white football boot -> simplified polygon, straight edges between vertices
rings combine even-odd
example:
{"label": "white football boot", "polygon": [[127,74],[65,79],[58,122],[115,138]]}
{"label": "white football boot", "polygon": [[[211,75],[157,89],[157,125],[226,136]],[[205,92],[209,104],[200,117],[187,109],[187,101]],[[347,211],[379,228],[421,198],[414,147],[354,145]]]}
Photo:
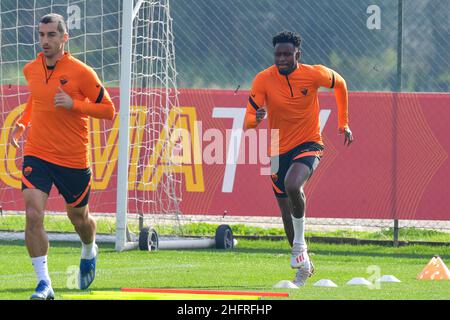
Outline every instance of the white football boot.
{"label": "white football boot", "polygon": [[294,244],[292,251],[291,264],[291,268],[297,269],[297,271],[293,283],[299,286],[304,286],[307,279],[313,275],[314,271],[314,265],[310,259],[306,249],[302,248],[298,244]]}

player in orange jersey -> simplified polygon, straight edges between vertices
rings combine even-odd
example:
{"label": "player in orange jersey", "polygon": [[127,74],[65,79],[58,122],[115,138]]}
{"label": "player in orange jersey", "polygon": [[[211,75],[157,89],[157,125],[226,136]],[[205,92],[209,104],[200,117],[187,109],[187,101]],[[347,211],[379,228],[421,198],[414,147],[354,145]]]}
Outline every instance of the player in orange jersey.
{"label": "player in orange jersey", "polygon": [[39,40],[42,51],[37,58],[26,65],[23,71],[29,87],[30,95],[24,112],[12,133],[11,144],[18,148],[18,140],[27,127],[31,124],[24,149],[22,180],[22,186],[26,215],[25,242],[38,279],[38,285],[31,299],[53,299],[54,295],[47,267],[47,257],[49,245],[48,238],[43,225],[46,203],[53,183],[66,201],[67,214],[82,242],[79,282],[80,289],[86,289],[94,281],[98,248],[95,242],[96,224],[88,209],[88,203],[91,186],[91,172],[89,163],[88,116],[112,120],[115,113],[113,102],[93,69],[64,51],[65,44],[68,40],[67,28],[63,17],[56,14],[50,14],[41,18],[39,24]]}
{"label": "player in orange jersey", "polygon": [[334,89],[338,111],[338,131],[345,136],[344,144],[349,145],[353,142],[353,136],[348,124],[348,94],[345,80],[336,72],[322,65],[308,65],[299,63],[301,53],[300,49],[301,39],[298,33],[285,31],[276,35],[273,40],[275,64],[263,71],[257,74],[253,82],[246,113],[245,122],[245,129],[255,128],[267,114],[270,131],[275,130],[276,134],[272,136],[270,152],[271,160],[272,186],[281,211],[283,223],[289,242],[292,247],[291,267],[298,269],[294,281],[298,286],[304,285],[307,279],[314,271],[314,267],[308,255],[304,234],[306,197],[304,191],[304,186],[317,167],[323,154],[324,147],[320,132],[319,115],[318,88],[323,87]]}

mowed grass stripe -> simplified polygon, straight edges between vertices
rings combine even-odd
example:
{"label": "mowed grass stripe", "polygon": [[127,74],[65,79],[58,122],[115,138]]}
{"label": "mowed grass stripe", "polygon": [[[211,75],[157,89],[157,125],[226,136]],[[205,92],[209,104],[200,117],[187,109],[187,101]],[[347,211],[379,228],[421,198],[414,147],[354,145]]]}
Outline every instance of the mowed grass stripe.
{"label": "mowed grass stripe", "polygon": [[[261,241],[239,240],[238,246],[234,251],[202,250],[162,250],[155,252],[132,251],[117,253],[112,245],[101,245],[97,277],[90,289],[94,291],[109,290],[118,290],[123,287],[228,290],[283,291],[290,292],[289,299],[450,299],[450,281],[430,282],[416,280],[416,276],[434,255],[440,255],[444,262],[450,264],[450,247],[409,246],[397,248],[378,246],[362,246],[319,244],[309,243],[309,249],[316,268],[316,275],[309,280],[306,286],[297,290],[274,289],[273,285],[281,280],[292,280],[295,272],[289,266],[289,247],[286,241]],[[0,242],[0,266],[0,299],[28,299],[35,286],[34,272],[23,241]],[[79,263],[80,245],[67,243],[51,243],[49,262],[50,271],[57,300],[61,299],[63,294],[79,294],[79,290],[67,288],[71,275],[70,270],[76,270]],[[356,277],[368,278],[374,275],[366,272],[369,266],[378,266],[381,275],[391,274],[400,279],[401,283],[382,283],[380,289],[370,289],[366,287],[355,287],[344,285],[349,279]],[[339,288],[326,288],[314,287],[313,283],[321,279],[330,279],[337,284]],[[264,299],[286,299],[269,297]]]}

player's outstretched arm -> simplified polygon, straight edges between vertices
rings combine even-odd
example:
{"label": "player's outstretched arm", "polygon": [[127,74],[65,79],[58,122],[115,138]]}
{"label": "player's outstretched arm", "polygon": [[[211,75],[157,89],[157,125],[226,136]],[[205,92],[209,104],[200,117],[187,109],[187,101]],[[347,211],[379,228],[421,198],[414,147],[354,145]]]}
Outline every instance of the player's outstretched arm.
{"label": "player's outstretched arm", "polygon": [[334,93],[336,101],[338,112],[338,130],[339,134],[345,134],[344,146],[345,145],[349,146],[353,141],[353,136],[351,131],[349,127],[348,110],[348,91],[347,87],[346,82],[342,76],[335,71],[328,68],[322,65],[315,65],[314,68],[317,72],[317,83],[318,87],[325,87],[330,89],[334,89]]}
{"label": "player's outstretched arm", "polygon": [[247,106],[244,124],[245,129],[255,128],[262,120],[266,115],[266,111],[263,107],[265,100],[264,81],[260,75],[256,75],[258,76],[254,79]]}
{"label": "player's outstretched arm", "polygon": [[14,128],[10,137],[10,144],[15,148],[19,148],[19,146],[18,142],[20,138],[23,134],[29,123],[31,118],[32,106],[32,102],[31,95],[28,99],[26,107],[19,121],[17,121],[15,128]]}
{"label": "player's outstretched arm", "polygon": [[344,134],[345,138],[343,144],[348,146],[354,141],[353,136],[351,131],[349,127],[348,112],[348,91],[347,87],[346,82],[343,77],[334,71],[330,71],[334,73],[334,78],[335,82],[334,87],[334,92],[337,105],[338,109],[338,126],[339,134]]}

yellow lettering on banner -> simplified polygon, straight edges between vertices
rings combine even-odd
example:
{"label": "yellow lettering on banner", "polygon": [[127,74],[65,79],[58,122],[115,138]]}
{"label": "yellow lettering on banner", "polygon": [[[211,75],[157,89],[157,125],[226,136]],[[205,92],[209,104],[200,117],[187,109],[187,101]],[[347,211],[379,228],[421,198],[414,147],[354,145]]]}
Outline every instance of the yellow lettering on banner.
{"label": "yellow lettering on banner", "polygon": [[140,158],[140,151],[144,135],[147,118],[147,115],[149,111],[148,107],[143,106],[139,107],[134,106],[130,108],[132,111],[130,117],[130,125],[132,128],[130,134],[130,145],[131,151],[129,162],[130,162],[129,166],[128,189],[131,190],[135,190],[137,182],[138,166]]}
{"label": "yellow lettering on banner", "polygon": [[[159,137],[150,155],[147,163],[142,163],[141,153],[145,127],[152,124],[146,123],[149,110],[143,106],[132,106],[130,116],[130,155],[129,178],[129,190],[137,190],[155,191],[158,187],[164,174],[183,174],[187,192],[204,192],[204,188],[201,141],[196,123],[197,116],[195,107],[182,107],[180,115],[172,109],[169,116],[168,123],[169,133],[164,129],[159,133]],[[118,139],[119,117],[116,116],[112,128],[106,132],[102,129],[100,120],[91,118],[89,123],[90,129],[90,157],[93,177],[92,186],[93,190],[103,190],[108,188],[112,176],[117,166],[118,154]],[[4,147],[0,148],[0,180],[8,186],[17,189],[21,189],[21,169],[16,165],[17,150],[9,144],[9,139],[16,122],[27,104],[23,104],[11,110],[4,122],[0,134],[0,142]],[[144,170],[142,175],[138,177],[138,165],[144,165]],[[174,151],[176,145],[182,146],[177,155]]]}
{"label": "yellow lettering on banner", "polygon": [[[103,190],[108,187],[111,177],[117,165],[118,157],[118,138],[119,116],[116,116],[113,127],[109,130],[109,134],[106,141],[102,143],[102,137],[105,133],[101,131],[100,120],[91,118],[91,160],[93,175],[93,189],[98,189]],[[130,106],[130,148],[129,185],[129,190],[134,190],[137,173],[137,166],[139,158],[139,147],[142,143],[143,135],[145,127],[147,107]],[[106,142],[106,146],[102,145]]]}
{"label": "yellow lettering on banner", "polygon": [[23,104],[11,110],[4,122],[1,130],[0,143],[2,147],[0,147],[0,177],[1,181],[7,185],[16,189],[21,189],[21,168],[18,167],[15,160],[17,157],[17,151],[14,147],[9,144],[10,136],[15,126],[15,123],[19,118],[21,114],[25,108],[26,104]]}
{"label": "yellow lettering on banner", "polygon": [[[195,107],[181,107],[181,114],[179,115],[172,110],[169,115],[168,126],[169,130],[163,130],[146,167],[141,181],[138,186],[138,190],[146,190],[155,191],[163,175],[171,172],[183,174],[186,182],[186,190],[189,192],[204,192],[204,184],[201,157],[201,147],[199,133],[196,124],[197,117]],[[174,150],[177,140],[182,147],[182,155],[175,155]],[[165,159],[170,159],[169,163],[164,163]],[[167,140],[169,145],[164,145]]]}
{"label": "yellow lettering on banner", "polygon": [[113,126],[105,142],[107,144],[103,146],[101,139],[104,134],[101,130],[100,124],[100,120],[98,119],[91,118],[90,125],[90,133],[91,137],[90,142],[91,144],[90,149],[90,153],[92,168],[92,188],[101,190],[106,189],[110,181],[110,179],[116,166],[118,155],[118,146],[117,142],[118,138],[118,133],[119,117],[116,116]]}

